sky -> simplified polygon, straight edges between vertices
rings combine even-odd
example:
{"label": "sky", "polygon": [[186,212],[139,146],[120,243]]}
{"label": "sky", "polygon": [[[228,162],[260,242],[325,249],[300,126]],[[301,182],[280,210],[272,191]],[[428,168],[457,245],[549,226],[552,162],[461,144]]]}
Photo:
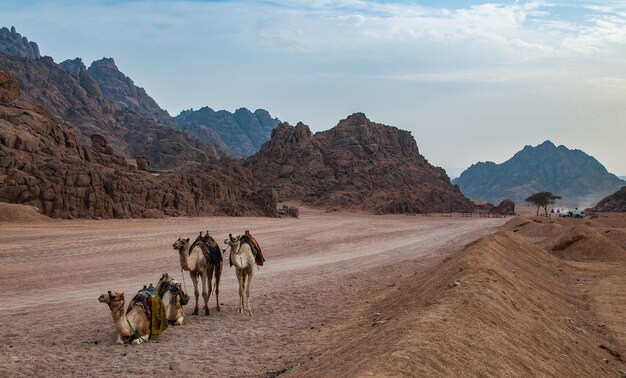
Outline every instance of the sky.
{"label": "sky", "polygon": [[267,109],[271,115],[292,124],[304,122],[314,131],[328,130],[352,113],[364,112],[370,120],[411,131],[421,153],[433,164],[447,169],[452,176],[477,161],[503,162],[526,145],[537,145],[546,140],[594,155],[611,172],[626,177],[626,1],[421,1],[365,0],[155,1],[71,1],[7,0],[0,2],[0,26],[15,26],[19,33],[38,43],[42,54],[53,57],[56,62],[81,56],[86,65],[103,57],[113,57],[119,69],[147,91],[172,116],[184,109],[206,107],[233,111],[241,107]]}

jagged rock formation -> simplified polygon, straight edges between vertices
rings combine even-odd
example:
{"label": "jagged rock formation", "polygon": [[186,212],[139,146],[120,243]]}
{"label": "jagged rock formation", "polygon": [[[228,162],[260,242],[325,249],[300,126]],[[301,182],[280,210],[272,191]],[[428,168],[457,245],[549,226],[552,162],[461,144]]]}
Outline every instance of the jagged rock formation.
{"label": "jagged rock formation", "polygon": [[215,143],[216,139],[222,140],[228,148],[232,156],[239,157],[248,157],[257,152],[263,143],[269,140],[272,130],[280,122],[277,118],[272,118],[268,112],[262,109],[258,109],[254,113],[245,108],[240,108],[233,113],[223,110],[215,111],[207,106],[197,110],[185,110],[176,117],[176,121],[179,128],[189,131],[190,133],[208,143]]}
{"label": "jagged rock formation", "polygon": [[228,155],[226,148],[220,145],[210,145],[162,123],[154,117],[139,114],[128,108],[117,108],[104,94],[96,80],[90,74],[80,59],[69,60],[57,66],[51,58],[31,60],[0,54],[0,70],[8,71],[20,84],[24,99],[48,110],[54,115],[75,127],[87,142],[92,134],[99,134],[105,137],[116,151],[128,158],[143,156],[147,158],[154,169],[192,169],[213,159]]}
{"label": "jagged rock formation", "polygon": [[190,174],[172,173],[154,175],[130,166],[123,157],[115,153],[102,135],[93,135],[89,144],[84,141],[71,126],[58,120],[42,108],[20,99],[19,84],[5,72],[0,72],[0,201],[37,206],[44,214],[59,218],[88,217],[98,218],[125,217],[155,217],[164,215],[189,215],[212,214],[277,216],[276,193],[271,190],[259,190],[251,172],[236,161],[223,161],[218,164],[209,163],[203,169]]}
{"label": "jagged rock formation", "polygon": [[129,77],[120,72],[113,59],[114,58],[105,58],[93,62],[88,69],[89,74],[95,79],[106,98],[112,102],[117,110],[124,110],[128,109],[140,116],[146,118],[153,118],[165,125],[173,127],[175,123],[174,119],[153,100],[146,92],[143,88],[137,87]]}
{"label": "jagged rock formation", "polygon": [[599,199],[616,190],[626,183],[610,173],[594,158],[579,150],[571,150],[562,145],[557,147],[549,140],[535,147],[527,146],[507,161],[501,164],[496,164],[492,162],[480,162],[473,165],[452,182],[458,185],[465,195],[475,200],[481,200],[495,202],[508,198],[516,202],[521,202],[532,194],[543,191],[548,191],[563,197],[563,201],[571,203],[594,203]]}
{"label": "jagged rock formation", "polygon": [[449,179],[442,168],[433,167],[419,152],[415,141],[409,132],[369,121],[361,112],[342,120],[335,128],[312,135],[309,127],[301,123],[294,127],[282,122],[273,130],[271,140],[263,145],[258,153],[248,159],[246,164],[262,184],[276,190],[280,201],[296,199],[314,205],[336,208],[360,208],[381,213],[445,212],[458,211],[471,211],[474,205],[461,194],[458,188],[450,184]]}
{"label": "jagged rock formation", "polygon": [[626,186],[622,186],[621,189],[599,201],[591,210],[595,212],[626,212]]}
{"label": "jagged rock formation", "polygon": [[0,53],[32,60],[33,59],[37,59],[41,57],[37,43],[31,41],[17,33],[15,27],[11,27],[11,29],[4,27],[0,29]]}

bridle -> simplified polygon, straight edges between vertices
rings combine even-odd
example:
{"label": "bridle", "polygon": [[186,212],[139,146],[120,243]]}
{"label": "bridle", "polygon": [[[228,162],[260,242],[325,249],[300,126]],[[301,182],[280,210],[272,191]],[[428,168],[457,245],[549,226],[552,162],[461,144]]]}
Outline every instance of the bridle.
{"label": "bridle", "polygon": [[[111,291],[108,291],[109,303],[109,305],[108,303],[110,309],[113,313],[117,313],[119,310],[123,308],[124,304],[124,299],[121,299],[113,298]],[[122,302],[120,306],[115,310],[112,310],[112,303],[116,301],[120,301]]]}

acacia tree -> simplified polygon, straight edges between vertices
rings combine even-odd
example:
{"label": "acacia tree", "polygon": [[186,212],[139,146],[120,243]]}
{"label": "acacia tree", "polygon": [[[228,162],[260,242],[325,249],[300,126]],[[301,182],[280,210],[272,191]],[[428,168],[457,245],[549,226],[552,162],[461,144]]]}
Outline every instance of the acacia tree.
{"label": "acacia tree", "polygon": [[539,212],[540,207],[544,207],[546,218],[548,214],[547,209],[548,205],[554,204],[558,200],[562,197],[554,195],[550,192],[540,192],[536,193],[525,199],[526,202],[531,203],[537,206],[537,217]]}

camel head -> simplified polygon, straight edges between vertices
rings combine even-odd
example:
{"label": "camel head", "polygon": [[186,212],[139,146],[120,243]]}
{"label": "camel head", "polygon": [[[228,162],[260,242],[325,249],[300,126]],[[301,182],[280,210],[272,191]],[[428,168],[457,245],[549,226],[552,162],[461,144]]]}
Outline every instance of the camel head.
{"label": "camel head", "polygon": [[228,238],[224,240],[224,243],[232,248],[237,245],[240,241],[240,236],[234,236],[231,234],[230,233]]}
{"label": "camel head", "polygon": [[121,303],[123,306],[124,298],[124,292],[117,291],[113,292],[109,291],[107,293],[103,294],[102,293],[98,299],[99,303],[103,303],[108,304],[110,308],[113,304],[119,305]]}
{"label": "camel head", "polygon": [[169,276],[169,274],[168,273],[164,273],[158,282],[158,285],[161,284],[168,286],[172,284],[173,278]]}
{"label": "camel head", "polygon": [[179,251],[177,252],[181,253],[188,248],[190,239],[188,238],[181,238],[183,237],[179,238],[173,243],[173,249]]}

